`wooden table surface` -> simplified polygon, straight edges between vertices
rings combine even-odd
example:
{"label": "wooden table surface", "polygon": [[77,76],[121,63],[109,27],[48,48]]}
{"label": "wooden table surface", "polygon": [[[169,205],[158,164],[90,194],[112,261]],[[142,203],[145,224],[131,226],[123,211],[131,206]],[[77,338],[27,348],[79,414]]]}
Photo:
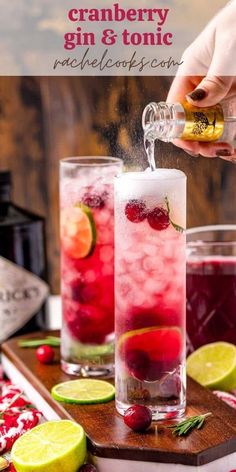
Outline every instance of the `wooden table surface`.
{"label": "wooden table surface", "polygon": [[[153,423],[150,429],[145,434],[138,434],[133,432],[126,427],[121,416],[116,411],[114,401],[105,404],[95,405],[71,405],[59,403],[52,399],[50,392],[53,385],[74,378],[63,373],[60,368],[59,357],[59,349],[56,349],[56,361],[51,365],[44,366],[38,362],[33,349],[23,349],[18,347],[18,338],[14,338],[3,344],[2,349],[3,353],[33,386],[60,417],[73,419],[83,426],[87,434],[89,449],[93,455],[100,457],[152,462],[175,463],[198,466],[205,464],[236,451],[236,412],[209,391],[203,388],[192,380],[188,378],[187,391],[187,415],[203,414],[210,411],[214,414],[207,419],[205,426],[200,430],[196,430],[186,438],[175,438],[170,429],[165,428],[163,423]],[[30,337],[43,337],[49,333],[40,333]]]}

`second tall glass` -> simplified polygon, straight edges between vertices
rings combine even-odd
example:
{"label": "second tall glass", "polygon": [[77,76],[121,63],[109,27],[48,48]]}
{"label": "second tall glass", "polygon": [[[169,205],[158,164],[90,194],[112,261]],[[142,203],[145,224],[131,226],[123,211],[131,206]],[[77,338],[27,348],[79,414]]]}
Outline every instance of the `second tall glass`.
{"label": "second tall glass", "polygon": [[87,376],[108,376],[113,374],[114,303],[114,221],[113,178],[121,171],[122,161],[116,158],[96,157],[80,157],[61,160],[60,190],[61,210],[61,283],[63,310],[63,323],[61,337],[61,362],[62,368],[66,373]]}
{"label": "second tall glass", "polygon": [[116,407],[122,415],[128,407],[136,403],[151,407],[153,419],[174,418],[183,415],[185,408],[185,330],[186,290],[185,222],[186,216],[186,176],[178,170],[160,169],[152,172],[126,173],[115,179],[115,246],[116,250],[115,277],[116,303]]}

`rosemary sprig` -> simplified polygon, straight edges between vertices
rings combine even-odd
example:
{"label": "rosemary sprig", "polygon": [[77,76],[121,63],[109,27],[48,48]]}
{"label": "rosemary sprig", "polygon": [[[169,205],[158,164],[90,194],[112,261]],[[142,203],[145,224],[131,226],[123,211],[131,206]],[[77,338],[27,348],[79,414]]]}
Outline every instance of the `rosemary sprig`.
{"label": "rosemary sprig", "polygon": [[26,348],[35,348],[39,347],[43,345],[46,345],[54,347],[59,347],[60,345],[60,337],[48,336],[46,338],[42,339],[24,340],[20,340],[18,343],[19,347]]}
{"label": "rosemary sprig", "polygon": [[167,427],[173,430],[172,434],[176,436],[185,436],[189,433],[194,429],[198,429],[198,430],[202,427],[204,423],[206,418],[212,415],[212,413],[211,412],[204,414],[190,417],[180,423],[173,425]]}
{"label": "rosemary sprig", "polygon": [[165,201],[167,208],[169,219],[171,224],[174,228],[177,231],[181,233],[185,232],[184,231],[184,228],[177,224],[173,222],[171,218],[170,217],[170,206],[169,202],[168,197],[165,197]]}

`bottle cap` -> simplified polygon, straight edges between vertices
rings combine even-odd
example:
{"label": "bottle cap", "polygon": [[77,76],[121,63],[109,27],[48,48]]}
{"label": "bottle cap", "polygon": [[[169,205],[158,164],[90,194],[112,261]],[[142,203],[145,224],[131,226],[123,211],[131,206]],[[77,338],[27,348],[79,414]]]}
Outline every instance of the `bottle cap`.
{"label": "bottle cap", "polygon": [[9,185],[10,187],[11,183],[11,172],[9,171],[0,171],[0,186],[5,185]]}

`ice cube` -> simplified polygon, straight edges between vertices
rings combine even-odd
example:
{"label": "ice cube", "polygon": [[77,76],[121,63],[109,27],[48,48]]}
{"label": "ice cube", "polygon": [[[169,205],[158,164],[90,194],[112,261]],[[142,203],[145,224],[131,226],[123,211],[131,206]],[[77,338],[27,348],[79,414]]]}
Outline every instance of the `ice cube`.
{"label": "ice cube", "polygon": [[110,224],[111,220],[111,216],[109,211],[105,210],[95,211],[94,214],[95,222],[99,225],[105,225],[109,222]]}
{"label": "ice cube", "polygon": [[105,246],[100,249],[100,259],[101,261],[106,263],[107,262],[112,262],[114,258],[114,249],[110,246]]}
{"label": "ice cube", "polygon": [[105,276],[109,276],[113,274],[114,270],[113,264],[104,264],[102,267],[102,275]]}
{"label": "ice cube", "polygon": [[87,270],[89,271],[86,271],[85,275],[84,275],[86,282],[90,283],[95,282],[96,278],[96,274],[95,271],[91,270]]}

